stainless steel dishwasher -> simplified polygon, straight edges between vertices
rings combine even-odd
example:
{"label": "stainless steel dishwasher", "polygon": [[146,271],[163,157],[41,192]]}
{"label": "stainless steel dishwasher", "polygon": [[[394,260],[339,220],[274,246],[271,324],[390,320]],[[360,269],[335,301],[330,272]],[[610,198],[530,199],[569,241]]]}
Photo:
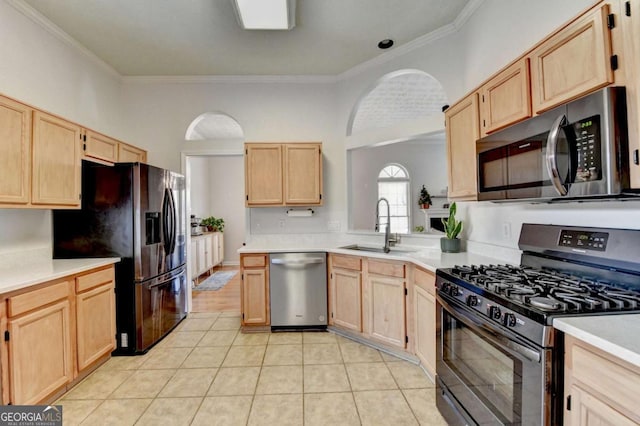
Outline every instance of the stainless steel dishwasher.
{"label": "stainless steel dishwasher", "polygon": [[270,255],[270,271],[269,269],[271,324],[272,329],[287,329],[326,328],[327,322],[327,276],[326,253],[314,252],[310,253],[275,253]]}

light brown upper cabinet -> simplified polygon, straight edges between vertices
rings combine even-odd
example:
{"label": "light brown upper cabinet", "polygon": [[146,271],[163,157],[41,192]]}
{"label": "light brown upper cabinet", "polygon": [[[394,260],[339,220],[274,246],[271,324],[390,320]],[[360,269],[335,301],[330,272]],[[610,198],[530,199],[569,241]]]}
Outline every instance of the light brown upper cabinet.
{"label": "light brown upper cabinet", "polygon": [[32,109],[27,106],[7,98],[0,96],[0,170],[2,170],[2,177],[0,181],[0,204],[8,203],[20,205],[26,205],[30,199],[30,170],[31,164],[30,155],[31,149]]}
{"label": "light brown upper cabinet", "polygon": [[530,85],[529,62],[527,58],[523,58],[495,76],[480,89],[481,106],[480,110],[481,116],[481,132],[483,136],[527,118],[531,117],[531,104]]}
{"label": "light brown upper cabinet", "polygon": [[322,205],[322,159],[321,144],[284,144],[284,178],[285,204],[290,205],[296,204],[305,205]]}
{"label": "light brown upper cabinet", "polygon": [[[628,1],[629,13],[622,13],[619,20],[624,38],[621,64],[626,74],[627,114],[628,114],[630,181],[631,188],[640,188],[640,1]],[[616,46],[614,37],[614,46],[617,55],[621,53]]]}
{"label": "light brown upper cabinet", "polygon": [[118,157],[118,148],[119,142],[116,140],[104,135],[98,133],[87,129],[84,140],[84,155],[89,160],[96,159],[113,163],[117,161]]}
{"label": "light brown upper cabinet", "polygon": [[246,207],[260,207],[296,205],[305,206],[322,205],[322,143],[246,143],[245,148],[245,179]]}
{"label": "light brown upper cabinet", "polygon": [[32,204],[44,206],[65,206],[69,208],[80,207],[81,177],[81,128],[77,125],[51,115],[35,110],[33,118],[32,160]]}
{"label": "light brown upper cabinet", "polygon": [[118,162],[136,162],[147,163],[147,153],[146,151],[131,145],[120,142],[118,145]]}
{"label": "light brown upper cabinet", "polygon": [[445,117],[447,140],[448,162],[448,198],[463,200],[475,200],[477,196],[477,191],[476,141],[479,137],[479,130],[478,93],[473,93],[445,111]]}
{"label": "light brown upper cabinet", "polygon": [[531,69],[533,112],[538,113],[543,112],[572,99],[613,83],[614,79],[611,63],[611,35],[607,25],[607,17],[609,13],[609,6],[605,4],[575,21],[543,42],[530,53]]}
{"label": "light brown upper cabinet", "polygon": [[283,205],[283,196],[282,175],[283,177],[282,162],[282,144],[245,144],[245,180],[246,202],[246,206]]}

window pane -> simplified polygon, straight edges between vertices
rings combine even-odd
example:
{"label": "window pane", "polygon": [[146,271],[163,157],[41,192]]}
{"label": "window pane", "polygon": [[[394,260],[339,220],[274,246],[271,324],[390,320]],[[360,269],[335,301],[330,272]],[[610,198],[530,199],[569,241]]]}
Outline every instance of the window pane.
{"label": "window pane", "polygon": [[[410,183],[406,181],[392,182],[394,181],[385,181],[383,182],[378,182],[378,191],[379,197],[383,197],[388,200],[390,205],[391,225],[390,231],[396,233],[408,233],[409,229],[408,189]],[[380,227],[378,232],[385,232],[385,228],[387,211],[385,203],[380,203],[379,220]],[[403,175],[405,174],[397,166],[396,169],[401,171]]]}

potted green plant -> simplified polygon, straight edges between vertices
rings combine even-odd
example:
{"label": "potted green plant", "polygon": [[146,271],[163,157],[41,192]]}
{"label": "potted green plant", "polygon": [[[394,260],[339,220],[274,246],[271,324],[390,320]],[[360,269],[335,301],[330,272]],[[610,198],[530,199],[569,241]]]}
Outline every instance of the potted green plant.
{"label": "potted green plant", "polygon": [[446,236],[441,238],[441,251],[447,253],[456,253],[460,252],[460,240],[457,238],[463,228],[462,222],[455,219],[456,209],[456,204],[454,201],[449,208],[449,216],[447,219],[443,218],[441,219],[445,229]]}
{"label": "potted green plant", "polygon": [[414,229],[415,232],[420,233],[424,232],[424,226],[415,226]]}
{"label": "potted green plant", "polygon": [[432,206],[432,202],[431,197],[428,191],[426,190],[425,185],[422,185],[422,187],[420,191],[420,195],[418,201],[418,203],[421,207],[421,209],[428,209],[431,204]]}
{"label": "potted green plant", "polygon": [[212,216],[205,218],[201,221],[201,226],[205,226],[209,232],[223,232],[225,224],[224,223],[224,219],[220,218],[216,218]]}

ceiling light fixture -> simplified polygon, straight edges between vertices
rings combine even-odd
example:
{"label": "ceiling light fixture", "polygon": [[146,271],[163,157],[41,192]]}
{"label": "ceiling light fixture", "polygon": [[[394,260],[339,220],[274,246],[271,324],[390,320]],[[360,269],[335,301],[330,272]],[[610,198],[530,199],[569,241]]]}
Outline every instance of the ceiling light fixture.
{"label": "ceiling light fixture", "polygon": [[291,30],[295,25],[295,12],[296,0],[232,0],[237,14],[238,21],[243,28],[249,30]]}

